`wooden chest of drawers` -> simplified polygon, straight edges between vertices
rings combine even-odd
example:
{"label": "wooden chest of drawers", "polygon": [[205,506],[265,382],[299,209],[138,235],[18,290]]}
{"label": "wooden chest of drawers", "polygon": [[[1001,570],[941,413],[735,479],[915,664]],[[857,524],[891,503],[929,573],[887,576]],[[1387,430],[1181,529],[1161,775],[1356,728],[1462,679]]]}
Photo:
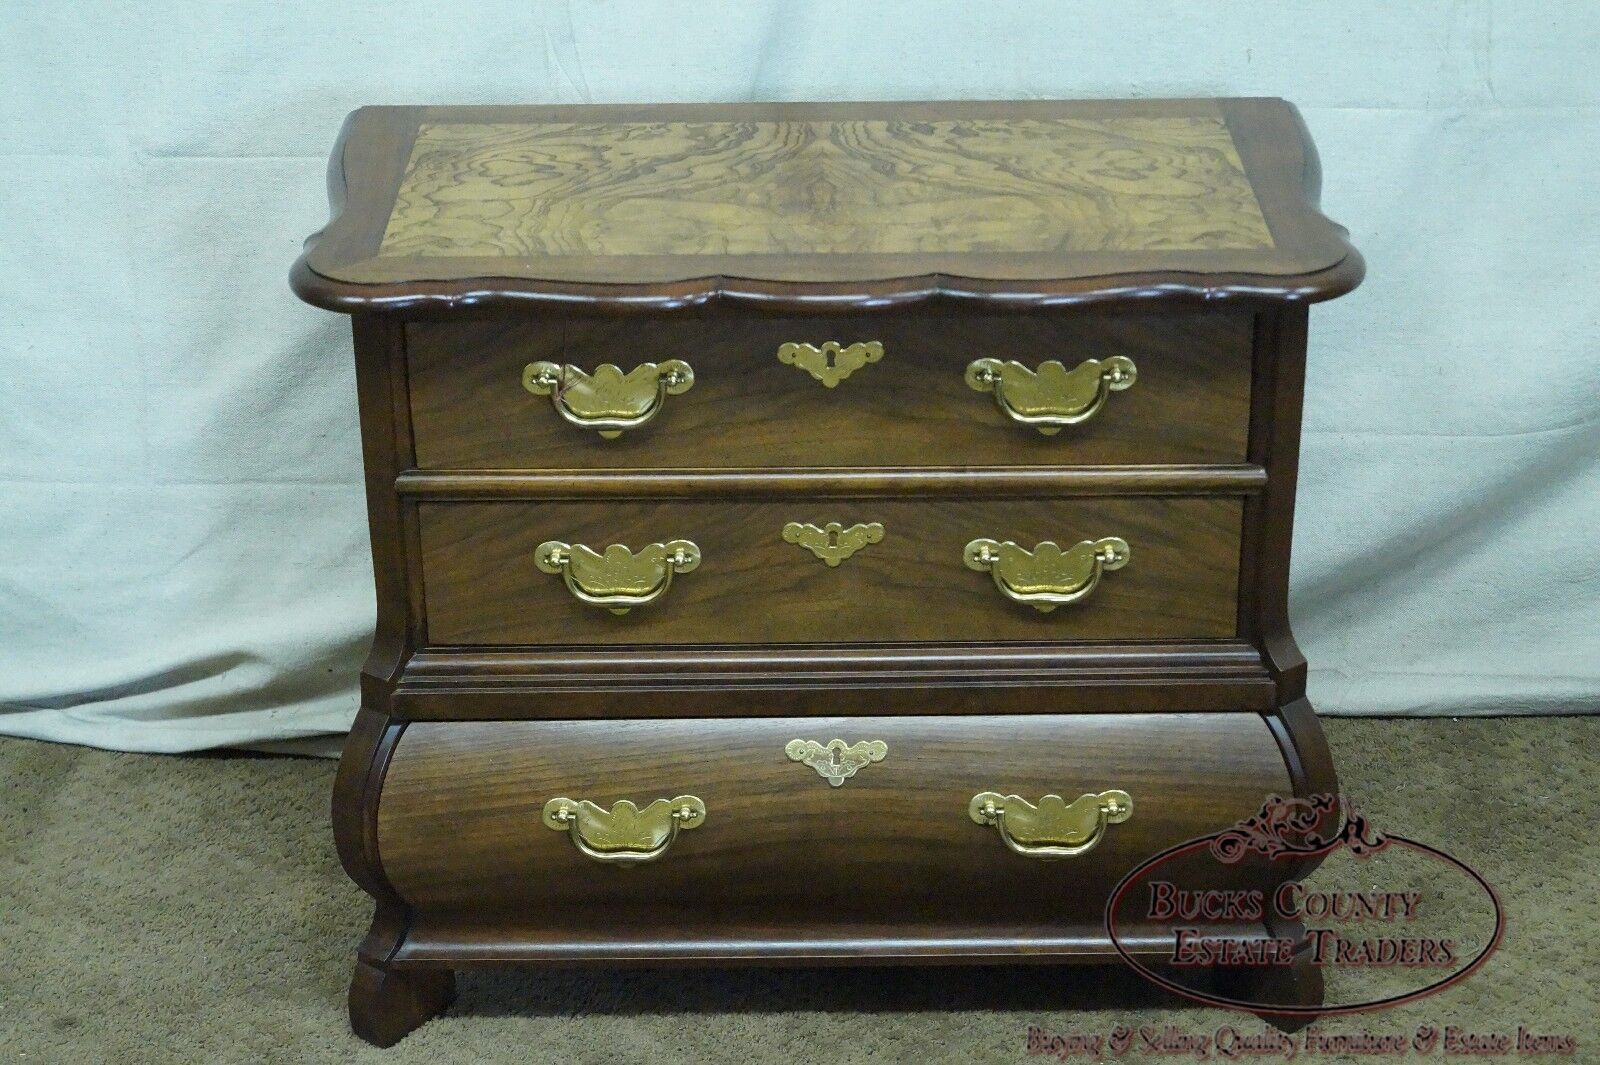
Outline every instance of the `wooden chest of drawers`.
{"label": "wooden chest of drawers", "polygon": [[457,966],[488,963],[717,961],[1116,960],[1101,917],[1116,880],[1153,853],[1249,816],[1269,794],[1336,790],[1285,613],[1308,304],[1353,289],[1363,265],[1338,228],[1317,213],[1318,164],[1294,110],[1280,100],[1073,103],[365,109],[350,117],[329,171],[334,217],[293,270],[294,289],[309,302],[353,315],[379,616],[358,719],[342,762],[333,811],[341,858],[378,905],[351,987],[351,1019],[361,1036],[387,1046],[446,1005]]}

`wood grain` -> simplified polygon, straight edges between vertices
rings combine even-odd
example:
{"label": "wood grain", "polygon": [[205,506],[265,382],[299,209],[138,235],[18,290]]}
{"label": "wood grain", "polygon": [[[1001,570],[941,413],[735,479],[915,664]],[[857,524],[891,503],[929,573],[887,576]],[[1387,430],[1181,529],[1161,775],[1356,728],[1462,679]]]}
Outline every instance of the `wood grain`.
{"label": "wood grain", "polygon": [[1227,127],[1219,116],[1125,115],[1100,118],[907,121],[528,123],[430,122],[421,125],[379,252],[386,257],[533,257],[661,255],[894,254],[929,252],[1263,249],[1273,243]]}
{"label": "wood grain", "polygon": [[[1281,757],[1260,716],[1246,714],[1103,715],[1074,716],[774,719],[592,722],[414,723],[407,728],[385,780],[377,830],[386,874],[410,905],[436,913],[470,907],[479,915],[544,927],[614,924],[645,936],[676,913],[703,909],[720,919],[741,904],[804,917],[814,931],[848,920],[897,920],[908,933],[917,920],[955,920],[967,928],[1021,922],[1047,927],[1097,918],[1111,886],[1133,866],[1171,845],[1234,824],[1288,784]],[[994,830],[969,820],[967,802],[978,792],[1076,796],[1113,787],[1133,796],[1135,814],[1081,858],[1046,862],[1012,855]],[[620,870],[594,861],[539,821],[544,802],[556,796],[589,799],[608,808],[623,797],[638,802],[686,794],[703,799],[706,823],[680,835],[660,860]],[[837,788],[783,753],[789,739],[885,740],[889,753]],[[1259,877],[1251,864],[1229,870],[1209,861],[1207,879]]]}
{"label": "wood grain", "polygon": [[[417,462],[424,469],[920,467],[1242,462],[1249,426],[1252,315],[1223,314],[1083,313],[1044,318],[962,315],[942,317],[706,320],[665,317],[623,322],[582,320],[548,323],[524,319],[410,324],[406,332]],[[695,385],[683,395],[670,397],[654,421],[611,441],[562,421],[546,398],[530,394],[520,385],[523,368],[530,360],[574,364],[588,372],[606,361],[626,368],[668,358],[684,359],[695,369]],[[1132,357],[1140,376],[1129,390],[1114,393],[1094,418],[1049,437],[1007,420],[990,395],[969,389],[963,377],[968,362],[981,357],[1015,359],[1033,367],[1050,358],[1073,368],[1087,358]],[[829,341],[881,341],[885,355],[830,389],[775,355],[787,341]]]}
{"label": "wood grain", "polygon": [[[1131,499],[934,502],[881,501],[827,509],[788,503],[423,503],[419,509],[429,643],[436,645],[571,645],[1040,640],[1134,640],[1229,637],[1235,632],[1241,504],[1234,498]],[[1082,603],[1047,614],[1004,600],[988,575],[965,568],[961,551],[970,540],[985,537],[1033,545],[1049,539],[1063,546],[1114,534],[1128,540],[1134,554],[1128,567],[1105,576],[1096,592]],[[534,568],[535,548],[546,540],[582,543],[598,550],[617,542],[634,549],[673,539],[692,539],[704,554],[699,568],[676,579],[662,601],[618,617],[575,600],[559,578]],[[787,521],[833,522],[883,522],[886,537],[833,569],[780,536]]]}
{"label": "wood grain", "polygon": [[[408,317],[489,315],[521,308],[615,315],[728,309],[769,313],[832,313],[956,302],[1009,310],[1142,301],[1251,304],[1329,299],[1359,284],[1364,267],[1342,231],[1317,211],[1318,161],[1297,113],[1285,101],[1266,99],[401,108],[364,108],[349,118],[329,170],[333,220],[309,245],[290,280],[301,297],[332,310]],[[463,126],[495,130],[480,159],[427,145]],[[723,175],[720,184],[700,179],[701,163]],[[930,131],[958,130],[973,136],[941,138]],[[572,131],[539,146],[549,129]],[[578,178],[574,158],[593,164]]]}

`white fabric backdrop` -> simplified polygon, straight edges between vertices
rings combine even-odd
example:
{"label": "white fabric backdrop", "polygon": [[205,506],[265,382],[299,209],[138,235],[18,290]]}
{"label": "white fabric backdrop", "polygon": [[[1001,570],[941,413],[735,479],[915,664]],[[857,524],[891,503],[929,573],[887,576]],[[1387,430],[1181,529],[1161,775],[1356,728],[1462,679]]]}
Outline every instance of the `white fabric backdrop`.
{"label": "white fabric backdrop", "polygon": [[373,612],[347,320],[296,303],[284,281],[301,239],[324,222],[323,162],[344,113],[364,103],[1280,95],[1299,103],[1324,157],[1327,213],[1349,225],[1370,266],[1364,288],[1314,312],[1292,610],[1322,712],[1453,714],[1596,710],[1600,695],[1600,281],[1600,3],[1572,0],[1034,2],[800,0],[418,3],[393,0],[37,4],[0,1],[0,539],[0,731],[118,748],[169,751],[336,733],[348,726]]}

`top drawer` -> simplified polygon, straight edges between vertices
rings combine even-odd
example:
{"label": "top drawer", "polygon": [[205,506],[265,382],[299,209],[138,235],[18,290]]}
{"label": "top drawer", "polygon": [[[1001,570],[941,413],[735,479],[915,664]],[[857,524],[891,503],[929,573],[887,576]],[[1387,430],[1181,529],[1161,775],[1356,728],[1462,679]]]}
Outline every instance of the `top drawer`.
{"label": "top drawer", "polygon": [[[1246,458],[1253,318],[1246,312],[1095,313],[1041,317],[963,315],[777,319],[700,318],[531,320],[518,318],[408,324],[406,333],[416,457],[423,469],[882,467],[1239,463]],[[688,363],[693,379],[685,390],[683,373],[665,382],[640,364]],[[591,380],[601,363],[621,368]],[[971,367],[980,358],[1000,376]],[[613,434],[624,421],[643,424]],[[1060,365],[1036,376],[1046,361]]]}

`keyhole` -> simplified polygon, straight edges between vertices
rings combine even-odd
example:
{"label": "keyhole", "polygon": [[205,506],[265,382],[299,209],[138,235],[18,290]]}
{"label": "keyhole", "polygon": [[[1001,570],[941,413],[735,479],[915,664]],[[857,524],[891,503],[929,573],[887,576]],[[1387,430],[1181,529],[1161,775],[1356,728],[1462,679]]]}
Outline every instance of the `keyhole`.
{"label": "keyhole", "polygon": [[828,346],[824,348],[825,362],[826,367],[830,369],[836,368],[836,356],[838,353],[838,349],[832,346]]}
{"label": "keyhole", "polygon": [[829,748],[830,758],[830,764],[836,767],[841,764],[841,758],[839,748]]}
{"label": "keyhole", "polygon": [[836,530],[827,530],[828,547],[833,548],[838,547],[839,543],[840,531]]}

